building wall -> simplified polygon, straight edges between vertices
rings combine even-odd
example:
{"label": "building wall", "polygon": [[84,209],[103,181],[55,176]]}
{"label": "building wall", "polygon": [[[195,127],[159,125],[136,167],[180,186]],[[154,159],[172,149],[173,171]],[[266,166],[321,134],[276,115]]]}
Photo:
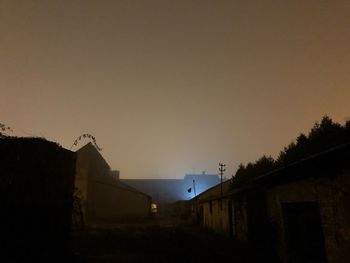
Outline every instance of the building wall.
{"label": "building wall", "polygon": [[[210,228],[219,233],[230,236],[235,235],[235,209],[234,202],[231,197],[223,197],[222,201],[220,200],[221,194],[221,186],[220,184],[213,187],[197,196],[197,199],[192,199],[192,204],[194,211],[197,203],[198,207],[200,216],[200,223],[204,226]],[[230,191],[230,183],[231,182],[227,181],[222,184],[222,191],[224,196]],[[222,209],[221,206],[221,201],[222,203]]]}
{"label": "building wall", "polygon": [[[347,263],[350,256],[350,169],[342,171],[340,175],[331,178],[326,176],[316,178],[314,177],[304,179],[273,186],[266,189],[260,188],[252,189],[238,192],[229,198],[225,197],[223,201],[223,210],[220,209],[220,201],[217,196],[220,196],[220,188],[216,187],[201,195],[198,200],[202,210],[202,215],[201,222],[204,226],[226,235],[230,235],[230,231],[237,240],[244,241],[248,241],[254,245],[262,244],[273,253],[277,252],[279,258],[284,262],[288,262],[287,242],[286,231],[284,228],[285,220],[282,209],[282,204],[287,203],[294,203],[317,202],[320,210],[321,225],[324,237],[326,254],[329,263]],[[232,202],[232,207],[233,229],[229,227],[229,216],[228,201]]]}
{"label": "building wall", "polygon": [[234,226],[234,235],[235,239],[242,241],[247,241],[248,239],[248,224],[247,207],[246,199],[242,196],[234,196],[233,198],[234,216],[233,214]]}
{"label": "building wall", "polygon": [[[234,197],[230,198],[223,198],[222,209],[220,207],[220,200],[215,200],[207,201],[200,204],[203,208],[203,216],[201,219],[201,224],[205,227],[210,228],[219,233],[223,234],[227,236],[231,236],[238,240],[243,241],[248,241],[248,230],[246,205],[246,201],[240,197]],[[231,209],[229,208],[231,205]]]}
{"label": "building wall", "polygon": [[[81,212],[84,217],[84,221],[88,220],[86,219],[87,207],[88,189],[89,183],[88,185],[89,179],[89,165],[88,167],[89,162],[85,160],[84,159],[80,154],[80,156],[78,155],[76,166],[75,188],[74,192],[75,196],[79,199],[80,203],[79,202],[80,207],[76,209],[81,209],[81,211]],[[75,211],[77,214],[75,215],[73,216],[79,216],[81,215],[77,215],[80,211]]]}
{"label": "building wall", "polygon": [[90,214],[93,218],[98,219],[119,219],[124,218],[147,217],[150,215],[151,199],[143,194],[125,189],[116,185],[100,182],[102,181],[95,181],[91,190],[91,195]]}
{"label": "building wall", "polygon": [[[234,204],[230,198],[226,198],[222,200],[222,209],[220,204],[221,202],[220,200],[211,200],[200,204],[202,210],[203,210],[202,214],[201,223],[204,227],[210,228],[219,233],[229,236],[236,236],[237,232],[235,225],[235,211]],[[231,206],[231,209],[228,207]],[[231,212],[231,217],[230,215]],[[231,219],[231,223],[230,222]],[[231,224],[231,228],[230,225]]]}
{"label": "building wall", "polygon": [[150,215],[151,197],[128,186],[122,183],[113,176],[116,172],[112,173],[110,167],[97,150],[90,143],[77,151],[77,172],[75,184],[76,192],[81,200],[82,211],[84,218],[84,222],[88,225],[96,223],[96,221],[102,219],[107,220],[136,217],[146,217]]}
{"label": "building wall", "polygon": [[[346,148],[337,148],[267,175],[260,178],[242,187],[229,192],[229,184],[223,183],[223,192],[226,200],[232,199],[234,224],[233,233],[237,240],[247,240],[254,250],[256,255],[262,259],[271,259],[270,262],[276,262],[276,253],[282,262],[299,262],[308,258],[323,260],[322,255],[322,244],[318,244],[318,234],[324,238],[324,246],[325,254],[328,263],[344,263],[350,260],[350,181],[349,154]],[[223,211],[218,210],[220,195],[220,186],[216,186],[198,196],[198,201],[202,208],[201,222],[204,226],[212,228],[218,232],[227,234],[228,210],[224,200]],[[288,244],[297,244],[301,240],[300,245],[295,246],[292,250],[288,251]],[[288,238],[286,225],[290,226]],[[316,221],[320,220],[319,229]]]}
{"label": "building wall", "polygon": [[275,186],[267,191],[268,213],[271,221],[278,228],[278,237],[280,241],[277,245],[277,250],[280,257],[284,262],[287,262],[286,232],[284,228],[284,220],[281,203],[304,202],[318,202],[320,213],[322,227],[325,243],[327,257],[329,262],[347,262],[350,257],[350,204],[350,170],[344,170],[341,175],[333,179],[326,177],[314,178],[310,178],[281,185]]}

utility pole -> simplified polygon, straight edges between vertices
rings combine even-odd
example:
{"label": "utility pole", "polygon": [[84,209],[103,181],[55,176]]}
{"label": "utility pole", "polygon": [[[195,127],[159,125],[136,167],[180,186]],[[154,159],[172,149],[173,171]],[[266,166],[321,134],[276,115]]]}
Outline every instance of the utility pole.
{"label": "utility pole", "polygon": [[223,190],[223,184],[222,186],[223,180],[223,175],[226,170],[226,168],[225,170],[226,165],[222,163],[219,163],[219,172],[221,179],[221,192],[220,205],[222,210],[222,206]]}

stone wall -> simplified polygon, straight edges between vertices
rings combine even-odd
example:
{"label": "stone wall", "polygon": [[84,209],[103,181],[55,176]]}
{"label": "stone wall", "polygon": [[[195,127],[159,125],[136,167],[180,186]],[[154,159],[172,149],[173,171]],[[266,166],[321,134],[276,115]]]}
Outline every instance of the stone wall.
{"label": "stone wall", "polygon": [[284,262],[287,262],[287,252],[286,231],[284,228],[284,217],[281,204],[286,203],[311,202],[317,202],[319,206],[322,227],[327,257],[329,262],[347,262],[350,257],[350,209],[350,174],[348,169],[336,177],[332,179],[324,176],[319,178],[312,178],[291,182],[270,188],[267,192],[268,212],[271,222],[277,226],[279,239],[277,251]]}
{"label": "stone wall", "polygon": [[0,184],[0,207],[1,215],[0,220],[1,234],[0,238],[2,251],[9,249],[13,256],[12,262],[21,262],[28,261],[28,257],[49,254],[53,251],[60,250],[65,244],[70,235],[75,171],[75,153],[64,149],[52,142],[37,138],[8,138],[0,140],[0,165],[1,169]]}

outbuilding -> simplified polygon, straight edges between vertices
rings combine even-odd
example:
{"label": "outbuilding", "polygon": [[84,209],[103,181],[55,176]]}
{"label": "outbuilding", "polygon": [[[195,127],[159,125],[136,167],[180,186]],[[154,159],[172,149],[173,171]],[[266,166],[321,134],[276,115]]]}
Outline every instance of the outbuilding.
{"label": "outbuilding", "polygon": [[145,218],[150,216],[151,212],[151,197],[119,181],[119,171],[112,171],[108,164],[96,148],[90,143],[89,143],[77,151],[76,176],[75,184],[76,190],[76,196],[79,203],[77,206],[76,216],[82,215],[81,221],[86,225],[92,225],[103,222],[114,220],[128,219]]}
{"label": "outbuilding", "polygon": [[248,242],[263,257],[287,263],[302,262],[333,263],[348,262],[350,257],[350,143],[336,147],[256,178],[245,184],[237,187],[228,183],[223,184],[223,195],[219,186],[213,187],[192,200],[193,207],[198,207],[200,222],[203,226],[211,228],[219,232],[232,236],[238,240]]}

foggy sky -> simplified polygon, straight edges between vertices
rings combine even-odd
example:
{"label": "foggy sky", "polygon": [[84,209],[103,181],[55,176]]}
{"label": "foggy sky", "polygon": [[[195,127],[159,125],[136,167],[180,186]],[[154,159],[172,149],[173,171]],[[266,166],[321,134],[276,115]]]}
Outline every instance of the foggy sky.
{"label": "foggy sky", "polygon": [[14,129],[13,135],[43,137],[57,142],[69,149],[77,136],[87,132],[95,136],[105,158],[113,169],[121,170],[121,178],[181,178],[186,173],[205,171],[216,174],[219,161],[228,165],[227,177],[235,172],[239,163],[253,161],[265,154],[275,156],[301,132],[307,132],[325,113],[342,124],[349,115],[350,83],[350,1],[245,1],[192,1],[188,0],[130,1],[28,1],[0,0],[0,121]]}

